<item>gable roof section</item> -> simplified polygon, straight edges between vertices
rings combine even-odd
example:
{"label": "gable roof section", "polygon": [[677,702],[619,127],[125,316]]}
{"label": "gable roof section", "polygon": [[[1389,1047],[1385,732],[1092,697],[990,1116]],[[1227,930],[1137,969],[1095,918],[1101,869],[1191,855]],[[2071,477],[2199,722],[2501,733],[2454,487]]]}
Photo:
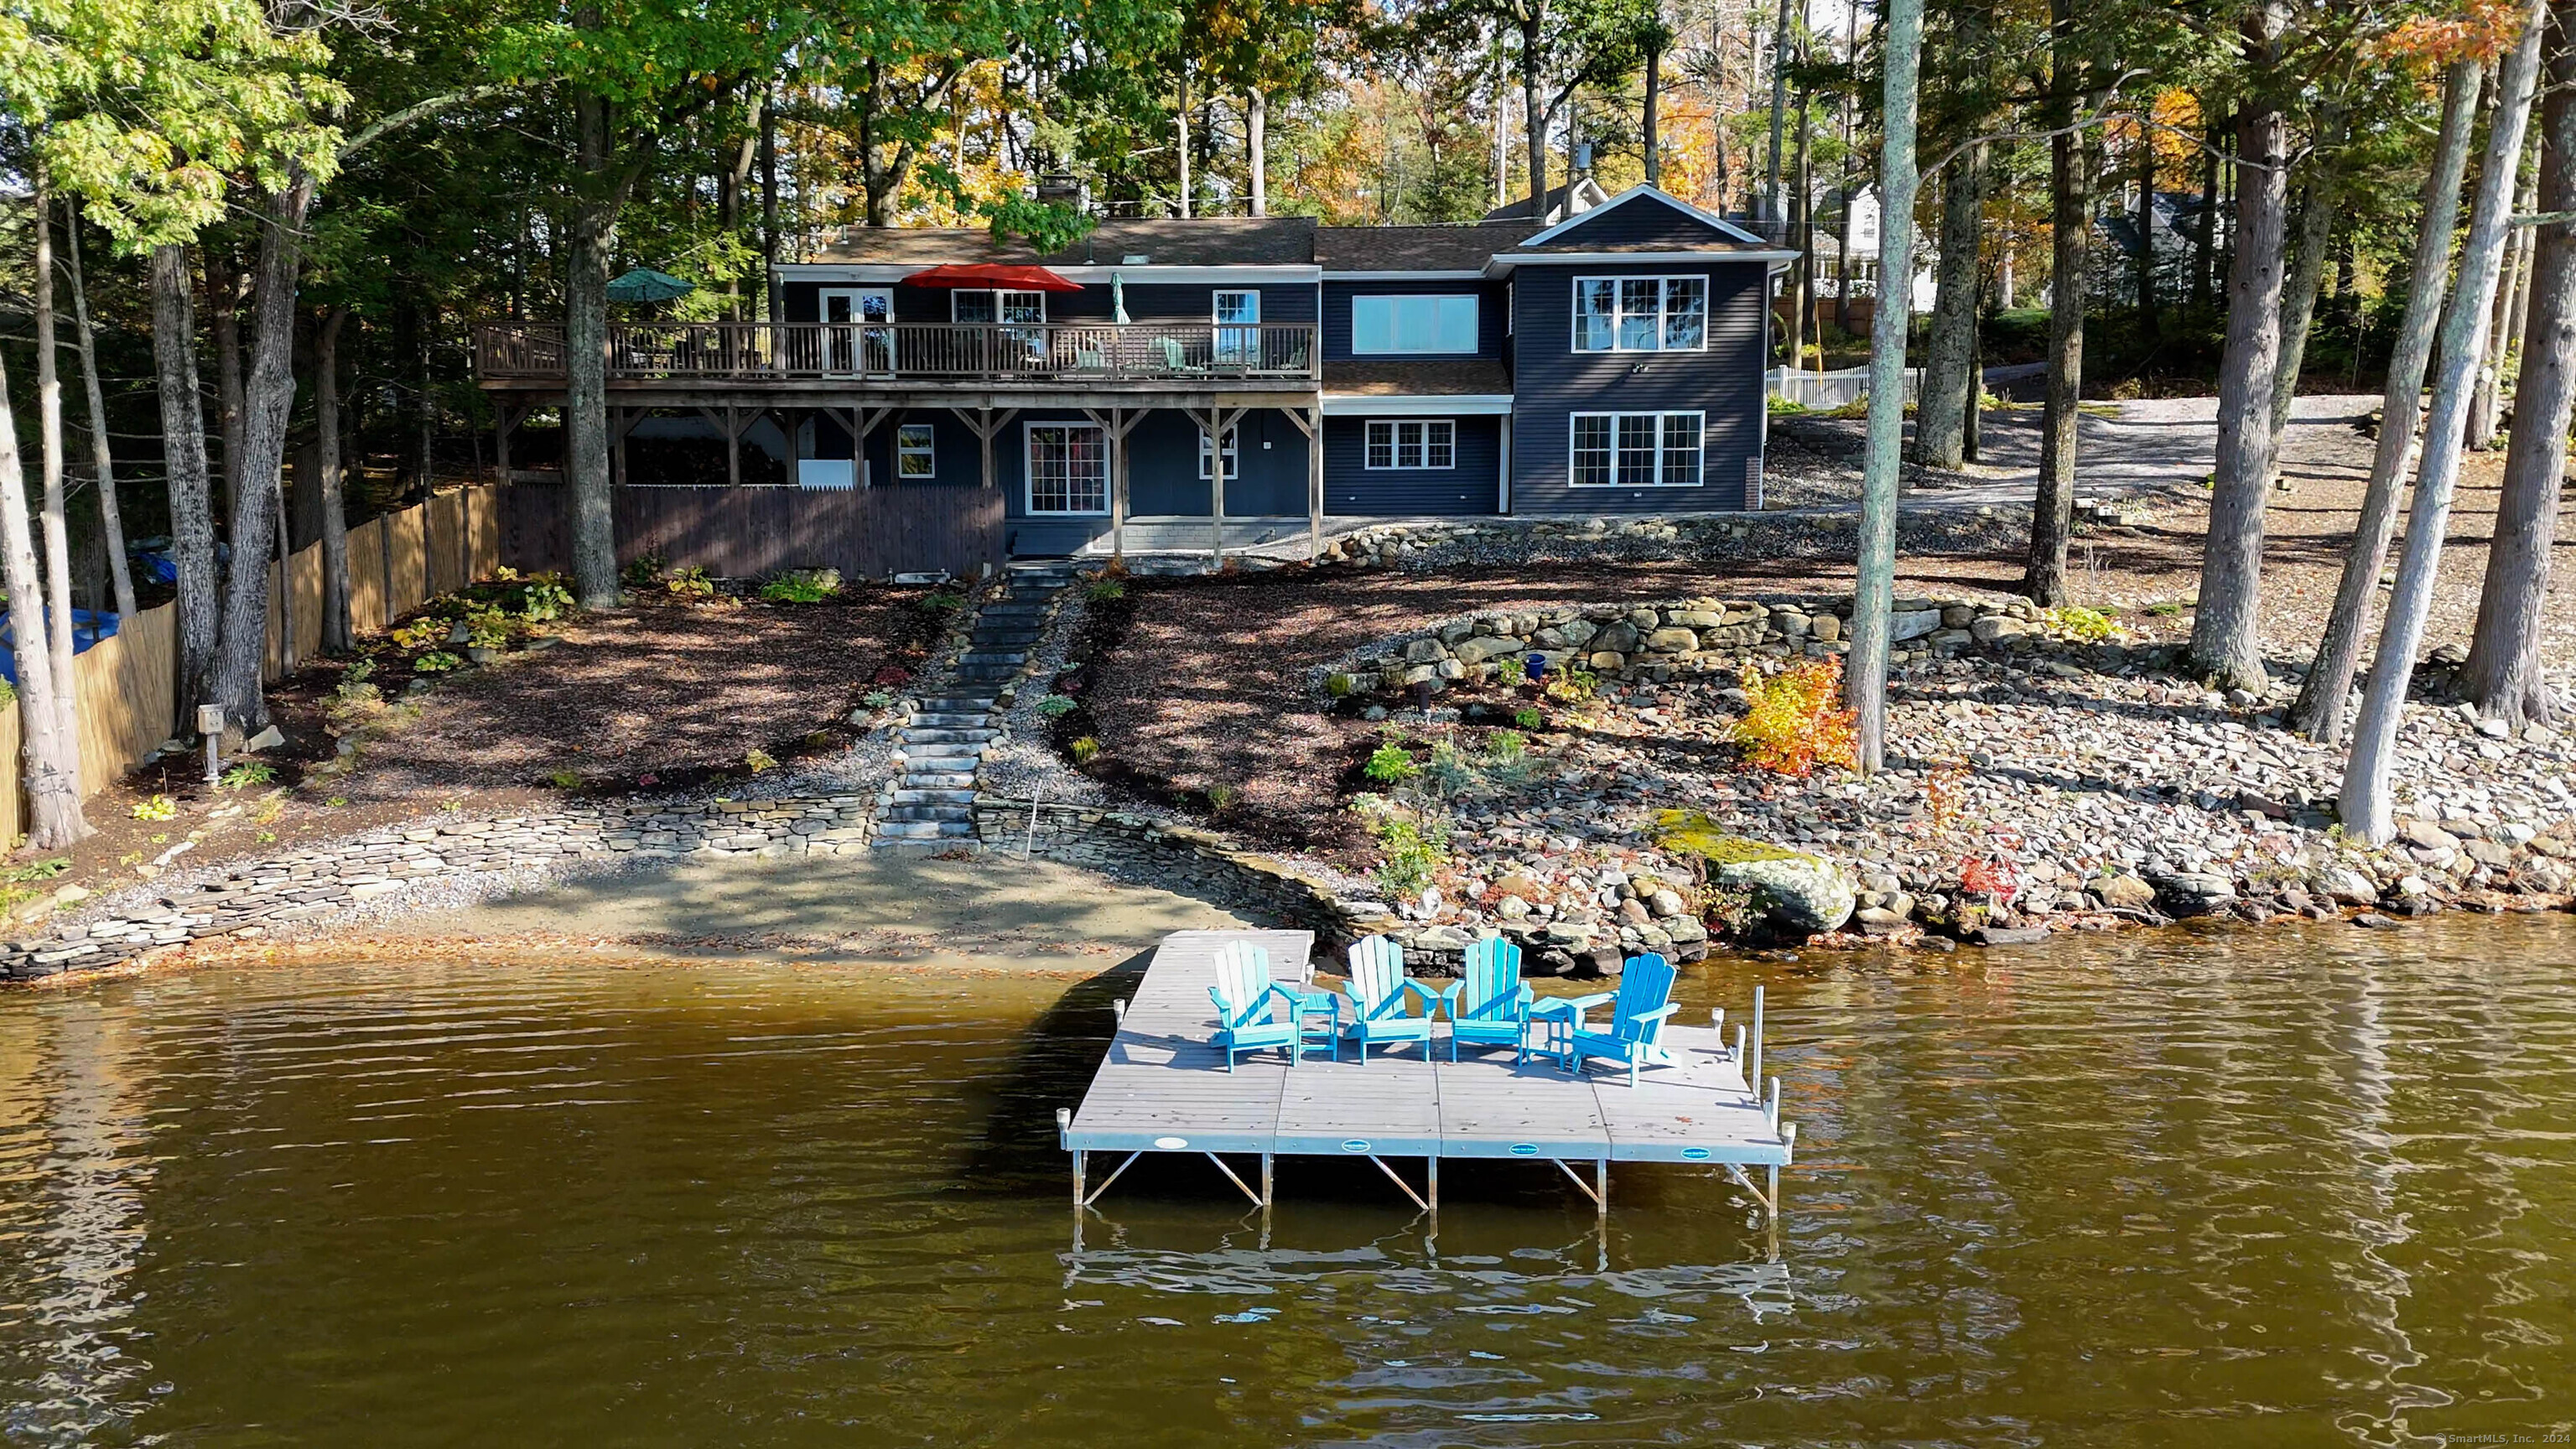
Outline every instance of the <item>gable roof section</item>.
{"label": "gable roof section", "polygon": [[1526,221],[1485,222],[1453,225],[1318,227],[1315,234],[1315,260],[1329,273],[1454,272],[1479,274],[1496,253],[1513,248],[1528,230]]}
{"label": "gable roof section", "polygon": [[1484,221],[1511,221],[1544,225],[1563,219],[1567,214],[1569,197],[1581,204],[1573,208],[1577,214],[1603,204],[1609,197],[1591,175],[1584,175],[1550,188],[1546,193],[1544,211],[1535,211],[1526,195],[1488,211],[1484,217]]}
{"label": "gable roof section", "polygon": [[809,261],[821,263],[915,265],[950,263],[993,263],[1077,266],[1151,265],[1155,266],[1310,265],[1315,261],[1317,228],[1311,217],[1262,218],[1116,219],[1100,221],[1086,236],[1059,252],[1039,253],[1017,238],[999,243],[986,228],[844,228],[838,238],[817,250]]}
{"label": "gable roof section", "polygon": [[[1629,237],[1641,222],[1674,238],[1673,245],[1723,246],[1731,243],[1767,247],[1760,237],[1649,185],[1641,184],[1550,227],[1521,243],[1523,249],[1553,248],[1582,251],[1629,249],[1638,244],[1632,240],[1605,245],[1608,233]],[[1669,215],[1652,219],[1632,214],[1603,226],[1619,211],[1642,204],[1668,209]],[[1583,235],[1589,228],[1605,235],[1599,240]]]}

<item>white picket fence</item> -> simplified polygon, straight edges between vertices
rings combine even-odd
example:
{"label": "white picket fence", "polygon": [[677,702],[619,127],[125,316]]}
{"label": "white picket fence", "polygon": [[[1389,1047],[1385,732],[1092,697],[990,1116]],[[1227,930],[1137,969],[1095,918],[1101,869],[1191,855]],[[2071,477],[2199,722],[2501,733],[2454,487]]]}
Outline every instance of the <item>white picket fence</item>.
{"label": "white picket fence", "polygon": [[[1824,372],[1792,371],[1785,367],[1773,368],[1767,387],[1770,393],[1816,410],[1831,410],[1865,398],[1868,394],[1868,368],[1864,366]],[[1921,379],[1921,368],[1906,370],[1906,395],[1909,401],[1917,397]]]}

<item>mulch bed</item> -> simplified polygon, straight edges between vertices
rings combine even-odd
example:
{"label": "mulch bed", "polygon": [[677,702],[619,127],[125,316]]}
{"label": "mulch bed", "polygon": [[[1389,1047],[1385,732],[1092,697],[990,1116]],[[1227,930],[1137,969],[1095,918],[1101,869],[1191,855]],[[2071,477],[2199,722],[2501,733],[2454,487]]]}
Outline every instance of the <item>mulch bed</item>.
{"label": "mulch bed", "polygon": [[[1355,647],[1460,612],[1693,596],[1792,591],[1815,580],[1811,565],[1766,569],[1664,563],[1542,566],[1506,571],[1423,575],[1392,571],[1283,572],[1129,582],[1123,609],[1092,611],[1107,624],[1076,644],[1071,657],[1091,662],[1071,681],[1082,708],[1059,725],[1059,742],[1088,733],[1101,747],[1085,772],[1144,798],[1197,811],[1235,835],[1348,860],[1362,859],[1365,835],[1342,801],[1378,740],[1378,727],[1351,714],[1328,712],[1306,693],[1306,673]],[[1227,799],[1223,808],[1211,810],[1210,791]]]}
{"label": "mulch bed", "polygon": [[[373,734],[355,771],[307,781],[308,772],[337,756],[324,706],[355,660],[319,660],[270,685],[270,712],[288,742],[255,757],[275,778],[237,791],[205,786],[195,753],[152,761],[85,803],[95,834],[67,853],[72,867],[39,887],[76,882],[99,892],[137,881],[135,869],[195,833],[196,848],[171,863],[177,869],[274,853],[448,808],[486,810],[559,801],[567,793],[550,778],[568,769],[586,794],[632,789],[683,790],[749,774],[744,756],[756,747],[783,763],[844,748],[854,734],[846,719],[872,688],[900,690],[944,626],[945,618],[917,605],[925,590],[872,587],[824,604],[792,605],[728,599],[692,602],[639,590],[619,613],[577,616],[558,626],[561,642],[543,651],[515,649],[499,662],[439,676],[417,697],[419,717]],[[402,699],[411,659],[445,643],[403,651],[378,638],[372,679],[392,701]],[[133,809],[159,795],[173,802],[173,819],[137,819]]]}

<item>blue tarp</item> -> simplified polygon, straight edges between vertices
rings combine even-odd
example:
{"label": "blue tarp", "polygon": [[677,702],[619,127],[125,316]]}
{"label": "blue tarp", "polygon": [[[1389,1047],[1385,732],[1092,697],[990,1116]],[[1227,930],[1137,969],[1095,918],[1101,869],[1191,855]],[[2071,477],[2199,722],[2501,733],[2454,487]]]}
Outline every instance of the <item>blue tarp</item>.
{"label": "blue tarp", "polygon": [[[116,636],[120,625],[119,616],[112,612],[97,612],[75,608],[73,612],[75,653],[85,652],[101,639]],[[0,652],[0,674],[14,687],[18,680],[15,661],[14,623],[0,618]]]}

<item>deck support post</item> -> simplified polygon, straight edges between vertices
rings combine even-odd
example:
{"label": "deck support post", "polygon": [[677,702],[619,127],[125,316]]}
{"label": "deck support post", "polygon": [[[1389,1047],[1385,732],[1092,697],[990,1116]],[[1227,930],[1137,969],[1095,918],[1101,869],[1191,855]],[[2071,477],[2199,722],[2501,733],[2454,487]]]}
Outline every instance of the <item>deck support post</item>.
{"label": "deck support post", "polygon": [[503,483],[511,482],[510,439],[517,427],[534,409],[504,404],[496,408],[494,426],[495,462],[497,480]]}
{"label": "deck support post", "polygon": [[1427,1157],[1427,1204],[1428,1210],[1436,1215],[1438,1207],[1439,1187],[1438,1156]]}
{"label": "deck support post", "polygon": [[1224,453],[1224,413],[1221,406],[1211,405],[1205,422],[1211,487],[1212,551],[1211,570],[1221,572],[1224,566],[1225,480]]}
{"label": "deck support post", "polygon": [[1307,439],[1308,467],[1309,563],[1320,561],[1324,500],[1323,415],[1319,401],[1307,409],[1282,409],[1283,413]]}
{"label": "deck support post", "polygon": [[1606,1223],[1610,1187],[1609,1170],[1609,1158],[1596,1159],[1596,1190],[1594,1194],[1598,1216]]}
{"label": "deck support post", "polygon": [[1084,409],[1084,417],[1103,430],[1110,480],[1109,493],[1113,566],[1124,567],[1124,528],[1128,513],[1130,467],[1127,437],[1149,410],[1113,407],[1108,409]]}
{"label": "deck support post", "polygon": [[729,404],[725,410],[723,429],[727,443],[727,456],[728,486],[738,487],[741,481],[740,470],[740,453],[742,426],[739,419],[740,409]]}
{"label": "deck support post", "polygon": [[1261,1190],[1260,1201],[1266,1210],[1274,1204],[1274,1155],[1265,1151],[1261,1156]]}
{"label": "deck support post", "polygon": [[1075,1206],[1079,1209],[1086,1204],[1085,1182],[1087,1162],[1087,1152],[1077,1148],[1072,1154],[1073,1168],[1073,1193]]}

